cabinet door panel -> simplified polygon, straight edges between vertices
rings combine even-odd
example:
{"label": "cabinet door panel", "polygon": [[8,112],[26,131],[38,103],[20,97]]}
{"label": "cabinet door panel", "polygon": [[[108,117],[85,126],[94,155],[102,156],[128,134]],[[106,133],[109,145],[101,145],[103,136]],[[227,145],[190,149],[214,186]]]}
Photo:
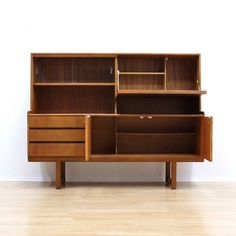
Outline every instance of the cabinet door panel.
{"label": "cabinet door panel", "polygon": [[203,156],[206,160],[211,161],[212,161],[212,131],[213,121],[212,117],[202,117],[201,120],[201,146],[200,148],[201,156]]}

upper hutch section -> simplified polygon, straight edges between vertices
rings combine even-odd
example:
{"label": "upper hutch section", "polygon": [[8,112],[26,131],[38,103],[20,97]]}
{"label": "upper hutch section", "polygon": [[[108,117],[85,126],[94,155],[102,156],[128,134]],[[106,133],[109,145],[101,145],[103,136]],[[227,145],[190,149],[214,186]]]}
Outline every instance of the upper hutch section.
{"label": "upper hutch section", "polygon": [[158,114],[168,114],[170,110],[175,113],[194,114],[200,112],[200,95],[207,92],[201,90],[200,63],[200,55],[196,54],[32,54],[32,76],[31,110],[36,113],[98,113],[107,114],[117,113],[124,114],[128,113],[135,114],[147,113]]}
{"label": "upper hutch section", "polygon": [[118,55],[118,62],[119,86],[120,93],[161,93],[172,94],[177,93],[200,94],[205,92],[200,91],[200,80],[199,55],[153,55],[149,56],[145,55]]}

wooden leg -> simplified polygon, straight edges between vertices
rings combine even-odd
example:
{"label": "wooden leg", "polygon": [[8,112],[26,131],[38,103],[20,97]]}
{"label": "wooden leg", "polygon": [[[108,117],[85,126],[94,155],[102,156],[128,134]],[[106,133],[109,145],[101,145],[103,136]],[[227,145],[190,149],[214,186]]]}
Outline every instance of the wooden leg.
{"label": "wooden leg", "polygon": [[61,161],[57,161],[56,164],[56,181],[55,186],[56,184],[56,189],[61,189],[62,179],[62,163]]}
{"label": "wooden leg", "polygon": [[166,162],[165,175],[165,180],[166,186],[170,186],[171,182],[170,177],[170,162]]}
{"label": "wooden leg", "polygon": [[61,165],[61,179],[62,185],[65,185],[65,162],[62,162]]}
{"label": "wooden leg", "polygon": [[177,166],[176,162],[172,162],[171,165],[171,187],[172,189],[176,189],[176,164]]}

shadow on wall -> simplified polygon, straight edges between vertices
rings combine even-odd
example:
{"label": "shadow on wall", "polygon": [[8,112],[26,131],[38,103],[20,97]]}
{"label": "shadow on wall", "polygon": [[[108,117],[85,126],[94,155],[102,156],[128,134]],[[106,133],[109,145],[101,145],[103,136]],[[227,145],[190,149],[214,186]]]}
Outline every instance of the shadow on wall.
{"label": "shadow on wall", "polygon": [[[164,181],[165,177],[165,163],[146,163],[142,162],[130,163],[98,163],[87,163],[75,162],[71,163],[67,162],[66,165],[66,181],[79,182],[160,182]],[[177,172],[178,176],[177,180],[191,180],[192,168],[192,163],[177,163]],[[41,170],[42,175],[44,180],[51,181],[55,181],[55,163],[39,163]]]}

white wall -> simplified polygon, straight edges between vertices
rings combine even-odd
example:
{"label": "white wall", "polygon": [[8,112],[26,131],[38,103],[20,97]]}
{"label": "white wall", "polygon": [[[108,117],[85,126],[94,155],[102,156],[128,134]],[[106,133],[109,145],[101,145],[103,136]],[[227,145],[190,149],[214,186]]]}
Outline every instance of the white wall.
{"label": "white wall", "polygon": [[[179,172],[179,180],[208,180],[213,181],[236,180],[235,133],[236,97],[235,93],[236,77],[236,46],[235,26],[236,18],[234,2],[225,0],[219,1],[170,1],[150,1],[146,0],[140,1],[102,1],[74,1],[66,0],[16,1],[9,0],[0,2],[0,145],[0,180],[49,180],[54,179],[54,164],[48,163],[27,163],[26,118],[26,113],[29,108],[30,68],[30,52],[139,52],[202,53],[202,87],[209,92],[203,99],[203,108],[207,115],[214,115],[214,163],[179,164],[178,168]],[[66,165],[69,180],[94,181],[133,181],[151,181],[160,180],[163,175],[163,164],[139,163],[70,163]]]}

